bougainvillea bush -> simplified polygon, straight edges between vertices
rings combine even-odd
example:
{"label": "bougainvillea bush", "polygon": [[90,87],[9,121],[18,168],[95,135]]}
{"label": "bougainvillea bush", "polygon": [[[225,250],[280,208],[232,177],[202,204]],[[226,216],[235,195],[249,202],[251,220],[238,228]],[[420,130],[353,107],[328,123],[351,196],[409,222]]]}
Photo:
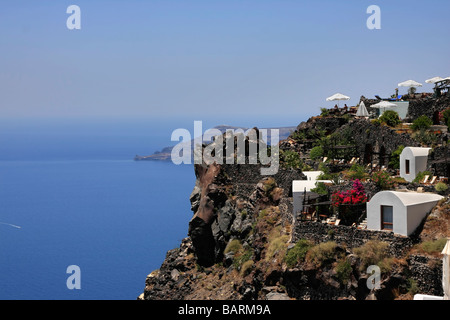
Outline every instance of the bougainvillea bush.
{"label": "bougainvillea bush", "polygon": [[332,203],[333,207],[337,208],[339,217],[341,220],[341,224],[346,225],[351,225],[356,222],[361,215],[367,201],[367,197],[365,193],[364,187],[359,179],[354,180],[352,189],[344,191],[338,191],[332,194]]}
{"label": "bougainvillea bush", "polygon": [[338,207],[341,205],[359,204],[363,204],[367,202],[367,197],[365,193],[364,187],[358,178],[353,183],[352,189],[344,191],[338,191],[332,194],[332,204],[334,207]]}

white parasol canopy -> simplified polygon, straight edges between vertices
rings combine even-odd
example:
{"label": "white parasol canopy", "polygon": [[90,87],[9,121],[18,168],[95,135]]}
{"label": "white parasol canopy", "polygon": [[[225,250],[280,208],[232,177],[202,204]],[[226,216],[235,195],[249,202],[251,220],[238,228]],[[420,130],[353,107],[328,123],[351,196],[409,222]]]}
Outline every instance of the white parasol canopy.
{"label": "white parasol canopy", "polygon": [[443,256],[443,273],[442,282],[444,294],[444,300],[450,300],[450,238],[448,238],[446,245],[443,250],[442,252]]}
{"label": "white parasol canopy", "polygon": [[336,94],[332,96],[327,98],[326,101],[330,101],[343,100],[350,100],[350,97],[344,95],[340,93],[336,93]]}
{"label": "white parasol canopy", "polygon": [[431,84],[433,84],[440,81],[444,80],[445,79],[438,76],[436,77],[434,77],[426,80],[425,82]]}
{"label": "white parasol canopy", "polygon": [[340,93],[338,93],[334,94],[334,95],[327,98],[326,101],[335,101],[346,100],[350,100],[350,97],[347,96]]}
{"label": "white parasol canopy", "polygon": [[413,80],[409,80],[402,82],[397,85],[400,87],[422,87],[422,84],[417,82]]}
{"label": "white parasol canopy", "polygon": [[[382,101],[378,103],[371,106],[373,108],[379,108],[380,110],[383,109],[383,114],[385,108],[392,108],[397,107],[397,105],[387,101]],[[381,116],[381,111],[380,114]]]}
{"label": "white parasol canopy", "polygon": [[384,108],[397,107],[397,105],[393,103],[386,101],[382,101],[378,103],[370,106],[373,108]]}
{"label": "white parasol canopy", "polygon": [[357,111],[356,116],[359,117],[369,117],[369,114],[366,107],[365,106],[365,105],[363,101],[362,100]]}

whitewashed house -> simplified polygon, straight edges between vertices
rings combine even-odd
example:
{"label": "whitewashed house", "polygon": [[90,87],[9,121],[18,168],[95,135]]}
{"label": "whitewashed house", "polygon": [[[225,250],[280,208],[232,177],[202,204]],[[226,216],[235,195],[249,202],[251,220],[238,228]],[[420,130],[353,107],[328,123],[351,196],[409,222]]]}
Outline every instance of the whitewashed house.
{"label": "whitewashed house", "polygon": [[432,148],[409,147],[405,147],[400,156],[400,176],[406,180],[406,181],[411,182],[416,178],[418,173],[426,171],[429,152]]}
{"label": "whitewashed house", "polygon": [[320,171],[307,171],[302,173],[306,176],[306,180],[296,180],[292,182],[293,207],[293,216],[295,221],[297,214],[303,211],[303,206],[305,193],[307,197],[312,195],[311,190],[316,188],[316,184],[320,182],[327,183],[332,183],[328,180],[317,180],[319,176],[324,172]]}
{"label": "whitewashed house", "polygon": [[371,230],[382,230],[391,231],[398,235],[410,236],[422,222],[427,215],[442,197],[436,194],[428,193],[407,192],[383,191],[376,194],[367,204],[367,228]]}

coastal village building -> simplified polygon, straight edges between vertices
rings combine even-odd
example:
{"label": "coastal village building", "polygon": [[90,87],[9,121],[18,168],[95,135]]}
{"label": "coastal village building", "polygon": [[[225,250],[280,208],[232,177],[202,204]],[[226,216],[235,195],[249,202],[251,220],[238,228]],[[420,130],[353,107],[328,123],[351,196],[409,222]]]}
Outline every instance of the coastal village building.
{"label": "coastal village building", "polygon": [[389,191],[383,191],[376,194],[367,204],[367,228],[371,230],[381,230],[390,231],[403,236],[410,236],[417,228],[421,224],[423,220],[432,209],[443,197],[436,194],[428,193],[407,192]]}
{"label": "coastal village building", "polygon": [[432,148],[409,147],[405,147],[403,151],[400,156],[400,176],[406,180],[406,181],[411,182],[416,178],[418,173],[426,171],[429,152]]}
{"label": "coastal village building", "polygon": [[316,184],[320,182],[327,183],[332,183],[328,180],[317,180],[319,176],[324,172],[321,171],[308,171],[303,173],[307,178],[307,180],[294,180],[292,183],[293,207],[294,222],[297,216],[297,215],[304,211],[304,204],[307,199],[311,199],[317,197],[315,193],[311,192],[312,189],[316,188]]}

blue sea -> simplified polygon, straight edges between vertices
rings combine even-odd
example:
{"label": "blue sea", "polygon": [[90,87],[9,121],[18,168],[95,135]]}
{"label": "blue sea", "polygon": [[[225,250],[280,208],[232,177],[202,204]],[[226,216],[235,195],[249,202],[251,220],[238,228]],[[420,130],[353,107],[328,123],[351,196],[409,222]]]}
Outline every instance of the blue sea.
{"label": "blue sea", "polygon": [[[176,165],[171,162],[133,161],[135,154],[147,155],[177,143],[171,141],[171,133],[178,128],[185,128],[193,134],[193,119],[181,118],[155,119],[0,119],[0,299],[50,300],[55,299],[120,300],[136,299],[144,290],[146,276],[161,265],[168,250],[178,247],[182,239],[187,236],[188,223],[192,216],[189,198],[195,183],[193,165]],[[279,125],[287,125],[271,117],[255,122],[251,118],[246,122],[238,122],[236,118],[204,121],[203,130],[225,123],[245,127]],[[80,289],[69,289],[66,282],[73,273],[67,273],[67,268],[73,265],[78,266]]]}
{"label": "blue sea", "polygon": [[[176,166],[170,162],[132,161],[136,154],[146,155],[171,144],[170,133],[174,128],[168,123],[163,124],[157,121],[140,121],[32,120],[0,121],[0,299],[136,299],[143,291],[147,274],[160,267],[167,251],[176,247],[187,234],[188,222],[191,216],[189,197],[196,181],[192,165]],[[80,289],[68,289],[66,282],[71,273],[66,272],[69,265],[77,265],[80,269]]]}

